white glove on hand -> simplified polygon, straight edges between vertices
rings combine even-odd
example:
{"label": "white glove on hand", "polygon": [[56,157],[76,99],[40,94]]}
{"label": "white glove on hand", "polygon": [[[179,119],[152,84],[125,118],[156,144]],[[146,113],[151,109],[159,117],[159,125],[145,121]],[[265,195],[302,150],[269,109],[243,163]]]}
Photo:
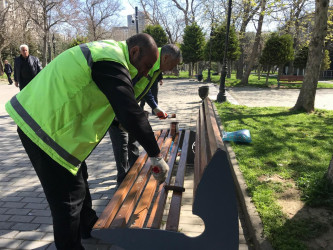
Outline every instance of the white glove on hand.
{"label": "white glove on hand", "polygon": [[156,180],[160,182],[160,183],[165,181],[166,178],[169,170],[169,167],[162,157],[150,157],[151,162],[152,166],[152,174]]}
{"label": "white glove on hand", "polygon": [[156,115],[161,119],[166,119],[168,116],[166,112],[158,107],[156,107],[153,111],[155,115]]}

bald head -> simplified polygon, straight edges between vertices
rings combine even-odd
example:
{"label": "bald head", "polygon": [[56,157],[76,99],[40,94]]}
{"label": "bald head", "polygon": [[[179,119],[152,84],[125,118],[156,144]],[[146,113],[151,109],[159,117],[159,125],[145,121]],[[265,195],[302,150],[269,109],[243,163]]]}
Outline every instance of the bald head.
{"label": "bald head", "polygon": [[127,46],[128,44],[129,58],[131,63],[138,71],[139,76],[146,76],[158,58],[158,49],[156,44],[153,38],[149,35],[144,33],[134,35],[126,40]]}

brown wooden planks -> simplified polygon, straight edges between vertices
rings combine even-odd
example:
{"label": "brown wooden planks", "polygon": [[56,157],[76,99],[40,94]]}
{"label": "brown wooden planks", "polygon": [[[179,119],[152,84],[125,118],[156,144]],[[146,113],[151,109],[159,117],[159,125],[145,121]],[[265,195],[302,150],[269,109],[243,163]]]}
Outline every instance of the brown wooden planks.
{"label": "brown wooden planks", "polygon": [[[148,160],[142,169],[136,180],[124,201],[122,205],[114,219],[110,225],[110,227],[124,227],[127,223],[140,196],[148,179],[148,175],[150,172],[150,166],[151,168],[150,160]],[[165,129],[162,133],[158,140],[158,145],[161,146],[164,141],[164,138],[167,132]]]}
{"label": "brown wooden planks", "polygon": [[[151,176],[143,193],[140,199],[134,212],[130,223],[130,227],[134,227],[139,228],[143,227],[144,223],[150,207],[152,201],[157,187],[158,186],[158,182]],[[167,158],[171,143],[172,143],[172,138],[169,134],[169,137],[165,139],[161,150],[161,154],[165,160]]]}
{"label": "brown wooden planks", "polygon": [[[178,229],[180,214],[182,196],[182,192],[180,192],[174,191],[172,197],[167,221],[166,226],[166,230],[173,231],[178,231]],[[185,133],[182,148],[180,159],[178,166],[175,182],[175,186],[183,187],[184,183],[185,172],[188,153],[189,147],[190,132],[188,129]]]}
{"label": "brown wooden planks", "polygon": [[205,98],[204,101],[204,108],[203,113],[205,117],[206,126],[207,140],[207,145],[209,149],[209,150],[207,153],[207,162],[209,162],[211,160],[212,156],[215,152],[217,148],[217,145],[214,133],[212,126],[211,116],[210,109],[211,108],[209,104],[210,101],[209,98]]}
{"label": "brown wooden planks", "polygon": [[197,132],[199,132],[200,144],[198,148],[196,145],[196,150],[197,154],[201,154],[200,155],[199,176],[198,177],[199,182],[200,182],[202,175],[206,166],[208,162],[208,155],[211,153],[207,150],[209,150],[209,147],[207,147],[207,136],[206,121],[203,104],[200,108],[201,115],[200,118],[200,131]]}
{"label": "brown wooden planks", "polygon": [[[114,218],[120,207],[126,197],[128,192],[133,184],[133,183],[136,178],[138,173],[141,171],[142,167],[146,161],[147,157],[147,152],[143,151],[128,173],[120,186],[117,190],[97,221],[94,226],[94,229],[108,228]],[[155,132],[155,137],[159,137],[161,133],[160,131]]]}
{"label": "brown wooden planks", "polygon": [[193,197],[195,197],[196,188],[197,188],[200,178],[200,166],[201,158],[199,153],[196,152],[199,152],[200,142],[201,144],[200,135],[200,125],[201,115],[199,110],[196,126],[197,132],[196,130],[195,146],[194,171],[194,176],[193,193]]}
{"label": "brown wooden planks", "polygon": [[[168,191],[164,189],[164,188],[161,184],[158,191],[158,195],[153,205],[149,219],[147,225],[148,228],[160,228],[161,223],[162,221],[163,213],[168,193]],[[178,133],[180,134],[175,136],[174,140],[174,144],[173,144],[171,153],[169,158],[168,163],[170,170],[165,182],[166,184],[170,184],[172,170],[177,156],[179,146],[183,131],[181,131]]]}
{"label": "brown wooden planks", "polygon": [[[224,148],[223,145],[221,134],[219,127],[217,123],[215,115],[218,115],[216,114],[215,114],[213,106],[214,105],[210,99],[209,98],[208,104],[209,112],[209,116],[210,122],[213,132],[213,136],[216,142],[217,149],[218,148],[222,149]],[[211,153],[214,154],[216,150],[216,149]]]}

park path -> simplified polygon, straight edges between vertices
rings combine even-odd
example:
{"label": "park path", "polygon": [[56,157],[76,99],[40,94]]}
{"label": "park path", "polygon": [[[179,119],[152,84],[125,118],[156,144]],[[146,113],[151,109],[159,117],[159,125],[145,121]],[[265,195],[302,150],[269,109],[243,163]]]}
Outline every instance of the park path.
{"label": "park path", "polygon": [[[0,249],[55,249],[53,238],[52,220],[46,199],[38,179],[16,133],[16,126],[5,110],[4,105],[12,96],[19,92],[13,85],[0,84],[0,191]],[[93,208],[100,214],[114,193],[116,186],[116,169],[109,137],[107,134],[87,160],[89,176],[89,184],[93,201]],[[181,128],[195,129],[198,108],[201,100],[198,95],[198,87],[204,84],[193,81],[183,80],[165,80],[159,92],[160,107],[170,113],[176,113]],[[204,230],[204,226],[200,218],[193,216],[191,212],[192,200],[192,191],[193,173],[189,167],[185,182],[186,191],[184,195],[180,225],[181,231],[190,236],[198,235]],[[83,241],[86,249],[117,249],[93,239]],[[150,115],[150,121],[154,130],[169,127],[170,120],[162,121]],[[240,226],[241,232],[240,236],[241,240],[240,249],[248,249]],[[217,89],[210,84],[212,98],[216,97]],[[146,104],[146,110],[150,110]]]}

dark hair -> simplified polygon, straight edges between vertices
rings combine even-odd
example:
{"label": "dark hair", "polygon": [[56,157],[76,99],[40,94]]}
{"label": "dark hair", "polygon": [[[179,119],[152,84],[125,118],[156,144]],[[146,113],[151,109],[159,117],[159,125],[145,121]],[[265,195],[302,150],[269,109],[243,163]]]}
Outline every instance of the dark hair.
{"label": "dark hair", "polygon": [[181,52],[179,48],[175,45],[173,44],[166,44],[168,45],[164,45],[161,49],[161,56],[166,54],[171,56],[173,59],[177,59],[181,60]]}
{"label": "dark hair", "polygon": [[134,35],[127,39],[126,41],[129,51],[132,47],[137,46],[139,46],[140,55],[140,59],[148,53],[151,53],[152,49],[155,48],[157,49],[157,46],[153,38],[149,35],[145,33],[140,33],[135,35]]}

